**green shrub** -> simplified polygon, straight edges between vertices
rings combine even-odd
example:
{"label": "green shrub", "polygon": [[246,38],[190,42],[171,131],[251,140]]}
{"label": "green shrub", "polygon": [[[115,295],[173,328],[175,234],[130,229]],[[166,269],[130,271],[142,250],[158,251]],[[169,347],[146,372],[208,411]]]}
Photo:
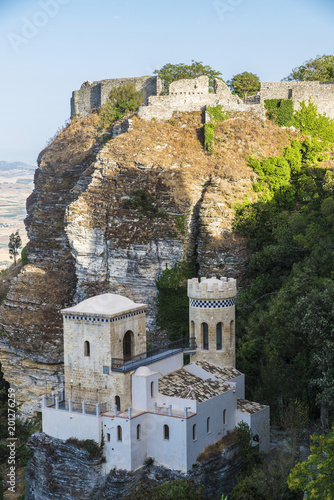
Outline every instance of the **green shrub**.
{"label": "green shrub", "polygon": [[80,440],[76,438],[70,438],[66,440],[67,445],[68,444],[84,450],[89,454],[89,458],[92,459],[101,458],[102,452],[102,447],[101,447],[93,440],[92,439]]}
{"label": "green shrub", "polygon": [[217,126],[213,123],[208,123],[204,125],[204,147],[206,151],[210,154],[214,154],[214,132]]}
{"label": "green shrub", "polygon": [[213,122],[218,123],[222,122],[227,118],[228,114],[228,113],[224,111],[221,105],[217,105],[219,106],[206,107],[208,108],[206,110],[210,117]]}
{"label": "green shrub", "polygon": [[267,110],[267,117],[272,120],[280,126],[284,126],[289,127],[294,125],[293,103],[292,100],[284,99],[271,99],[263,101]]}
{"label": "green shrub", "polygon": [[134,83],[125,83],[114,88],[110,91],[108,99],[105,104],[101,106],[99,110],[100,120],[100,126],[103,128],[109,128],[115,121],[120,119],[124,116],[126,112],[135,112],[144,100],[145,96],[142,92],[137,90]]}
{"label": "green shrub", "polygon": [[334,142],[334,120],[324,115],[318,113],[317,107],[310,99],[307,105],[305,101],[301,101],[299,109],[295,113],[295,126],[299,128],[303,132],[312,136],[320,139],[325,141]]}
{"label": "green shrub", "polygon": [[26,246],[22,249],[21,254],[21,263],[22,267],[26,266],[28,263],[28,255],[27,248]]}
{"label": "green shrub", "polygon": [[187,337],[189,333],[189,321],[188,316],[189,304],[187,296],[187,279],[191,278],[195,275],[194,266],[184,261],[175,264],[171,269],[167,268],[162,272],[157,281],[158,298],[157,303],[157,314],[156,318],[158,326],[163,329],[167,330],[170,339],[175,340],[179,338]]}
{"label": "green shrub", "polygon": [[149,218],[158,217],[166,217],[166,212],[157,206],[157,201],[152,194],[142,188],[135,191],[131,196],[131,197],[124,202],[123,207],[126,209],[131,209],[138,210],[142,214]]}

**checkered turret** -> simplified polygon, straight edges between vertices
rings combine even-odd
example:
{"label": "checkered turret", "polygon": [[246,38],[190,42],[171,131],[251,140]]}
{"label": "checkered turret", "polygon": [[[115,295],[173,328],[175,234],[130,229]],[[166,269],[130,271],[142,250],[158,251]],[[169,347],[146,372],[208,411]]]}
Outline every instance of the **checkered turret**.
{"label": "checkered turret", "polygon": [[226,278],[224,277],[219,279],[215,278],[201,278],[200,282],[196,277],[188,281],[189,312],[190,330],[190,337],[196,337],[197,351],[194,356],[195,360],[206,360],[218,365],[227,366],[235,366],[235,314],[236,280],[232,278]]}

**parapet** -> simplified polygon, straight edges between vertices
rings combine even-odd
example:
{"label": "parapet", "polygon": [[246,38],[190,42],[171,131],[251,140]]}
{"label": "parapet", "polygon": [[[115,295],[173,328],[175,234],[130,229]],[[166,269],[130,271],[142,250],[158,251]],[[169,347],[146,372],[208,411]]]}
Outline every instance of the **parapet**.
{"label": "parapet", "polygon": [[196,299],[220,299],[234,298],[237,292],[236,285],[236,279],[223,277],[219,279],[215,278],[201,278],[200,281],[196,278],[190,279],[188,281],[188,297]]}

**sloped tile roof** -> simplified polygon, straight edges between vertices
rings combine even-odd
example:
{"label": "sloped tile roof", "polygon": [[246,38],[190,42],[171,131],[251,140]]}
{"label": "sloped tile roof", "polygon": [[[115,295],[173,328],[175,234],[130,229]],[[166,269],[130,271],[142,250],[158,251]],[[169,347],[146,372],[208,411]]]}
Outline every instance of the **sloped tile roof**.
{"label": "sloped tile roof", "polygon": [[220,367],[216,365],[210,363],[206,361],[196,361],[196,364],[207,372],[211,374],[215,377],[224,382],[225,382],[241,375],[243,374],[236,369],[237,368],[231,367]]}
{"label": "sloped tile roof", "polygon": [[249,414],[253,414],[266,408],[268,406],[255,402],[253,402],[239,398],[237,398],[237,409],[245,413]]}
{"label": "sloped tile roof", "polygon": [[159,392],[164,395],[169,396],[195,400],[200,403],[216,396],[222,393],[233,388],[222,382],[213,380],[214,379],[203,380],[196,376],[189,373],[183,369],[181,369],[159,379]]}

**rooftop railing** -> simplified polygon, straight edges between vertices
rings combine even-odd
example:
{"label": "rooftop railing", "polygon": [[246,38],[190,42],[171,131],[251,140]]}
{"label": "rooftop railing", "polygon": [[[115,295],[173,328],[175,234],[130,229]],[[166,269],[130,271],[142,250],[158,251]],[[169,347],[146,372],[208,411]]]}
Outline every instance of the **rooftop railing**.
{"label": "rooftop railing", "polygon": [[197,346],[195,337],[186,337],[166,344],[165,346],[147,351],[134,356],[128,359],[120,358],[112,358],[112,362],[111,367],[112,371],[131,371],[132,369],[152,363],[181,352],[188,352],[196,350]]}

